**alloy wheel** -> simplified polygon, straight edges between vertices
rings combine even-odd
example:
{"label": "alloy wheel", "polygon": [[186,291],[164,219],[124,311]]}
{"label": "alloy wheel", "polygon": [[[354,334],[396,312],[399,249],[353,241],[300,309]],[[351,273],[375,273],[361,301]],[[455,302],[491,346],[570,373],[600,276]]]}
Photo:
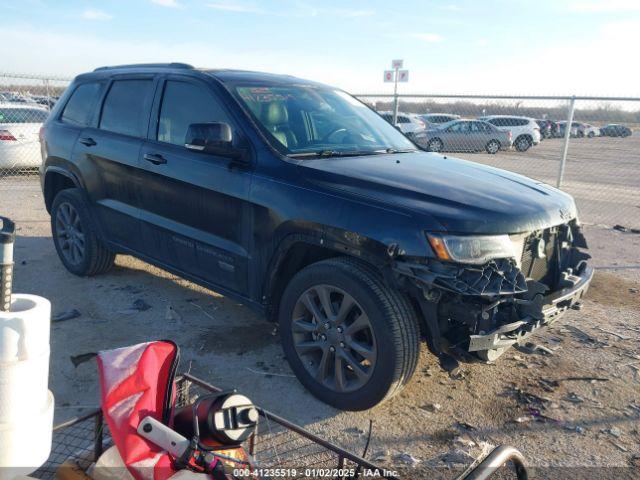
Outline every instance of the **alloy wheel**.
{"label": "alloy wheel", "polygon": [[79,215],[76,209],[68,202],[63,202],[57,209],[55,222],[56,228],[56,235],[60,250],[68,262],[74,265],[78,265],[84,260],[86,251],[85,242],[85,236]]}
{"label": "alloy wheel", "polygon": [[324,386],[338,393],[351,392],[364,386],[372,376],[377,356],[376,340],[371,322],[367,314],[353,297],[339,288],[328,285],[317,285],[307,290],[299,297],[293,310],[291,326],[295,351],[308,373]]}

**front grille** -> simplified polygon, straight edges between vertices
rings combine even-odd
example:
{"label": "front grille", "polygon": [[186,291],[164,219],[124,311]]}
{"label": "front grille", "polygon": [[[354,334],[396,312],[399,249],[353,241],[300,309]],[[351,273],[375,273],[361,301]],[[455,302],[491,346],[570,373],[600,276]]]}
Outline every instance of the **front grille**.
{"label": "front grille", "polygon": [[[541,232],[537,232],[531,235],[525,240],[524,245],[523,254],[521,260],[521,270],[527,279],[531,279],[544,284],[553,289],[557,283],[558,261],[557,242],[558,244],[558,233],[556,228],[550,228]],[[544,242],[544,246],[540,249],[540,242]],[[540,250],[544,252],[544,255],[540,255]]]}

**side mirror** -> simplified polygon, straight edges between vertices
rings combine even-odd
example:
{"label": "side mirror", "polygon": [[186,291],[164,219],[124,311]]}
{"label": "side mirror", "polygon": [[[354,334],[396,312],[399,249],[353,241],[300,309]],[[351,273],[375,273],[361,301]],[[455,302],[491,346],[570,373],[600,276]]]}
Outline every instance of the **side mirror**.
{"label": "side mirror", "polygon": [[185,139],[185,146],[187,149],[215,155],[233,158],[238,158],[242,156],[242,151],[233,146],[233,136],[231,128],[227,123],[219,122],[210,122],[206,123],[197,123],[189,125]]}

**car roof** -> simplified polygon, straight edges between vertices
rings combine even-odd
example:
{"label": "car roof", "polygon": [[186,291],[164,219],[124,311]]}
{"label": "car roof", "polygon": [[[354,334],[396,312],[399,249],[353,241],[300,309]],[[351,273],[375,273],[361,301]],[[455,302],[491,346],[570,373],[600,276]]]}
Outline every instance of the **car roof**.
{"label": "car roof", "polygon": [[258,83],[264,86],[289,85],[328,86],[320,83],[288,75],[244,70],[228,69],[196,68],[189,64],[172,62],[174,63],[157,63],[122,65],[100,67],[91,72],[79,75],[77,79],[87,79],[97,77],[107,77],[118,74],[135,73],[157,73],[166,72],[196,75],[206,75],[212,77],[223,83]]}
{"label": "car roof", "polygon": [[459,117],[461,116],[457,114],[447,113],[439,113],[436,112],[432,113],[428,113],[419,115],[422,116],[446,116]]}
{"label": "car roof", "polygon": [[532,120],[530,121],[535,121],[535,119],[531,117],[522,116],[516,115],[486,115],[478,118],[482,119],[503,118],[514,118]]}

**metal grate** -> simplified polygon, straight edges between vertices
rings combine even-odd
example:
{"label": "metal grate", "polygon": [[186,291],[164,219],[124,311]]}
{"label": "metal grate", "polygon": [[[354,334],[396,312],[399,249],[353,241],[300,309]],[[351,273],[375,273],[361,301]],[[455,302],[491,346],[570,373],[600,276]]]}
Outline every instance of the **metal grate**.
{"label": "metal grate", "polygon": [[[243,446],[254,458],[259,468],[296,469],[296,475],[287,478],[315,478],[309,474],[309,469],[351,469],[359,473],[363,468],[372,469],[381,468],[325,440],[302,428],[263,409],[259,409],[260,419],[258,430]],[[112,443],[108,429],[104,423],[101,411],[95,410],[83,416],[61,424],[54,429],[52,452],[46,464],[31,476],[43,479],[53,479],[59,467],[67,460],[72,460],[85,471]],[[179,407],[189,403],[203,394],[222,390],[190,375],[185,375],[177,379],[175,406]]]}

